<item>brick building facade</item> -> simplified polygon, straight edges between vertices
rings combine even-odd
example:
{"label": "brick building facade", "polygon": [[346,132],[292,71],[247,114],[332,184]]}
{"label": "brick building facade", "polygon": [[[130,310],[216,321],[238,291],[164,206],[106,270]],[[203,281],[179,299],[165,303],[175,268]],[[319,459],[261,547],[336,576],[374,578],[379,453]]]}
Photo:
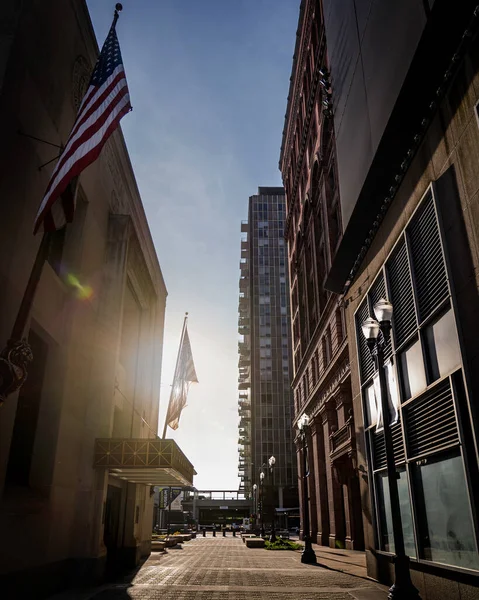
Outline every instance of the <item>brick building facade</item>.
{"label": "brick building facade", "polygon": [[[279,165],[286,191],[287,215],[285,234],[288,244],[294,372],[293,386],[295,423],[304,412],[311,418],[309,497],[311,535],[319,544],[356,549],[363,549],[363,537],[358,478],[356,468],[355,431],[352,403],[348,343],[343,310],[338,296],[325,290],[325,281],[342,235],[341,214],[337,173],[334,129],[330,104],[330,88],[321,2],[305,0],[301,4],[297,36]],[[298,467],[301,462],[298,448]]]}

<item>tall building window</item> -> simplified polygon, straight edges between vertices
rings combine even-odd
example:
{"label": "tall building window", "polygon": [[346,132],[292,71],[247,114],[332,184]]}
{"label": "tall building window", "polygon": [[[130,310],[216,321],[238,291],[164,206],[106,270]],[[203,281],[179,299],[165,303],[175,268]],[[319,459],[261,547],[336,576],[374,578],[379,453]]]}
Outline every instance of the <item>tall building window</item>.
{"label": "tall building window", "polygon": [[[466,399],[460,351],[433,194],[429,191],[393,250],[355,315],[366,434],[369,441],[369,460],[373,474],[373,484],[378,510],[376,525],[381,550],[393,551],[392,519],[386,481],[386,466],[378,381],[375,367],[360,328],[366,317],[374,316],[374,305],[382,297],[388,298],[394,306],[392,338],[385,353],[391,425],[407,554],[422,560],[479,570],[479,561],[471,509],[471,496],[463,460],[463,446],[456,416]],[[414,505],[409,504],[412,496]]]}
{"label": "tall building window", "polygon": [[67,226],[64,227],[51,233],[50,234],[50,240],[48,252],[47,257],[47,261],[56,273],[59,275],[61,274],[61,268],[65,244],[66,232]]}
{"label": "tall building window", "polygon": [[88,204],[80,185],[76,191],[76,201],[75,218],[73,223],[51,233],[47,261],[53,269],[59,275],[63,275],[71,271],[77,272],[79,256],[82,246],[82,237]]}

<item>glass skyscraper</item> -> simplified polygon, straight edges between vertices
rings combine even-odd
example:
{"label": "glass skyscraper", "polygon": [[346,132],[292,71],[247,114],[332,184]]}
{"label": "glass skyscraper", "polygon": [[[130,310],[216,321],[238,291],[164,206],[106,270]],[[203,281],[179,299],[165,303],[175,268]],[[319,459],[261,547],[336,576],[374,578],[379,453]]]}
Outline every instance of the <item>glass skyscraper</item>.
{"label": "glass skyscraper", "polygon": [[[239,442],[241,486],[248,495],[254,484],[260,485],[259,475],[262,469],[267,477],[270,487],[274,487],[276,507],[298,507],[296,454],[293,443],[291,382],[292,374],[289,287],[286,244],[284,238],[284,229],[286,214],[284,189],[280,187],[259,187],[258,194],[249,198],[248,221],[242,223],[240,295],[239,310],[239,331],[241,338],[239,344],[239,393],[240,435]],[[272,474],[268,468],[268,460],[273,455],[276,460]]]}

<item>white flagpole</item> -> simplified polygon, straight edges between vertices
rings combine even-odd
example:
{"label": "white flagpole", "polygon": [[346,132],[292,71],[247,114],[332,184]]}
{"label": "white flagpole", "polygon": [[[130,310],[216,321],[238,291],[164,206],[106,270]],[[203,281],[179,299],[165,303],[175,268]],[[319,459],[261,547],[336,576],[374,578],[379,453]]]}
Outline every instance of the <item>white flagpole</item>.
{"label": "white flagpole", "polygon": [[[181,335],[179,348],[177,358],[174,375],[173,381],[173,385],[174,386],[177,376],[180,356],[184,338],[188,316],[188,311],[185,314],[182,332]],[[172,398],[173,390],[173,386],[172,389],[170,393],[170,397],[167,412],[165,416],[165,420],[162,438],[164,440],[166,436],[167,426],[168,425],[167,421]]]}

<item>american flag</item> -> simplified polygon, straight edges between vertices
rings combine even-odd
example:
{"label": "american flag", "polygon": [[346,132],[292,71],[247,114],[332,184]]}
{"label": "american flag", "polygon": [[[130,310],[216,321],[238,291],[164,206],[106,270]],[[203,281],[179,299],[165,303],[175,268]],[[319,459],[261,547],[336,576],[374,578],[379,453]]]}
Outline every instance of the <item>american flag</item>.
{"label": "american flag", "polygon": [[174,430],[178,429],[180,416],[183,409],[186,405],[188,391],[191,383],[197,383],[198,381],[194,364],[192,354],[186,323],[179,351],[177,364],[166,419],[166,424]]}
{"label": "american flag", "polygon": [[99,156],[101,149],[124,115],[131,110],[130,98],[119,45],[115,28],[116,18],[104,43],[94,70],[86,93],[82,101],[74,124],[65,147],[53,172],[35,220],[34,233],[43,227],[44,231],[54,231],[61,228],[68,222],[72,222],[75,206],[72,180]]}

